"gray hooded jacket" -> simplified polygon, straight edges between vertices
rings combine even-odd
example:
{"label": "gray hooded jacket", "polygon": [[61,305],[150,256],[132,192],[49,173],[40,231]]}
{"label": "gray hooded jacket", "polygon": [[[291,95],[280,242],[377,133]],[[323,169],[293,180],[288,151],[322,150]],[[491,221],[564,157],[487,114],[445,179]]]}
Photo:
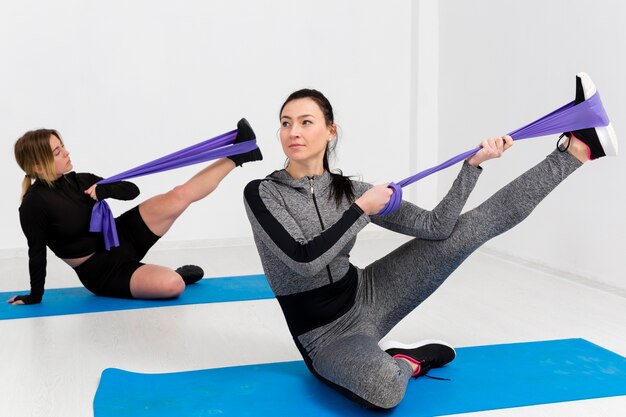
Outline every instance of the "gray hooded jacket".
{"label": "gray hooded jacket", "polygon": [[[247,185],[244,192],[245,206],[266,277],[280,304],[293,337],[331,322],[342,315],[353,306],[357,285],[357,269],[350,263],[349,256],[357,235],[370,221],[389,230],[424,239],[439,240],[449,236],[481,170],[465,163],[446,197],[430,212],[403,200],[399,209],[390,215],[382,216],[369,216],[355,203],[344,198],[339,208],[331,194],[331,174],[327,171],[319,176],[294,179],[284,170],[275,171],[262,180],[254,180]],[[356,199],[373,186],[367,183],[352,181]]]}

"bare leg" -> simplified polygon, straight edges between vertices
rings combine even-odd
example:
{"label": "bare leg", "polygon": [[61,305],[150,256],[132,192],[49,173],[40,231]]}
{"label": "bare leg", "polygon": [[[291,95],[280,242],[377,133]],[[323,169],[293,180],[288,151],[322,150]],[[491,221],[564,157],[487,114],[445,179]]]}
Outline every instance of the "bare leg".
{"label": "bare leg", "polygon": [[143,220],[151,231],[159,236],[163,236],[170,228],[174,222],[187,208],[192,203],[205,197],[217,188],[219,184],[236,166],[234,162],[227,158],[222,158],[213,163],[198,173],[185,183],[174,188],[167,193],[155,196],[147,200],[139,205],[139,211]]}
{"label": "bare leg", "polygon": [[[162,236],[167,232],[174,222],[185,210],[192,203],[205,197],[217,188],[219,184],[236,166],[234,162],[227,158],[223,158],[216,161],[199,172],[186,182],[165,193],[152,197],[139,205],[139,213],[147,226],[155,235]],[[185,289],[185,284],[181,276],[172,269],[162,266],[151,264],[146,264],[137,269],[133,274],[130,281],[130,291],[134,298],[143,299],[159,299],[174,298],[180,295]]]}
{"label": "bare leg", "polygon": [[130,291],[134,298],[143,299],[153,299],[174,298],[180,295],[185,289],[185,284],[180,275],[171,269],[163,266],[150,264],[146,264],[137,269],[133,274],[130,281]]}

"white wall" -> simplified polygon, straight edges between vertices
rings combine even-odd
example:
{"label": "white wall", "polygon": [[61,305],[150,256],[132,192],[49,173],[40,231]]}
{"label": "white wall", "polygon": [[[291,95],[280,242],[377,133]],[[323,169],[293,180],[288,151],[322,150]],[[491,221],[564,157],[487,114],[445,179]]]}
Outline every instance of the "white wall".
{"label": "white wall", "polygon": [[[438,148],[439,126],[438,110],[439,88],[439,6],[437,0],[415,0],[413,4],[412,12],[411,37],[411,117],[410,143],[408,151],[410,158],[410,173],[394,180],[398,181],[422,170],[436,165],[440,162]],[[437,204],[438,200],[437,190],[439,175],[431,175],[403,190],[403,197],[423,207],[432,208]]]}
{"label": "white wall", "polygon": [[[337,164],[348,174],[359,174],[375,183],[408,175],[410,155],[386,149],[407,149],[409,136],[411,1],[397,0],[389,2],[354,0],[337,2],[330,0],[303,3],[286,0],[196,1],[57,0],[53,2],[30,0],[0,3],[0,135],[5,150],[0,156],[1,192],[5,201],[0,207],[0,249],[6,253],[25,246],[17,215],[22,174],[13,158],[12,144],[24,131],[41,127],[57,128],[63,136],[77,171],[90,171],[106,177],[198,141],[233,129],[239,117],[246,116],[255,129],[266,160],[248,165],[228,177],[217,192],[187,211],[163,240],[225,239],[251,236],[243,208],[242,189],[247,182],[282,167],[284,160],[276,137],[279,107],[290,92],[303,87],[319,88],[330,98],[343,131]],[[143,198],[165,191],[192,175],[199,166],[137,179]],[[112,205],[117,213],[133,206],[129,202]]]}
{"label": "white wall", "polygon": [[[307,4],[285,0],[257,1],[188,1],[184,2],[64,0],[0,2],[0,135],[6,151],[0,154],[4,203],[0,206],[0,253],[22,253],[26,243],[19,228],[17,212],[21,172],[13,160],[12,143],[27,129],[50,126],[62,131],[77,170],[108,176],[197,141],[230,130],[243,115],[254,125],[266,160],[237,170],[214,195],[190,208],[165,238],[164,242],[249,238],[250,232],[241,201],[241,191],[246,182],[282,166],[283,158],[276,139],[277,111],[288,93],[302,87],[315,87],[328,94],[344,132],[336,165],[371,182],[398,180],[476,145],[481,138],[517,128],[574,98],[574,73],[584,69],[594,78],[619,135],[626,123],[623,111],[626,88],[622,73],[625,5],[617,1],[560,1],[464,0],[322,1]],[[552,194],[523,225],[487,245],[528,260],[623,287],[625,213],[625,165],[622,158],[606,159],[584,167]],[[554,137],[521,142],[501,161],[490,162],[468,206],[476,204],[547,154],[554,147]],[[458,168],[453,168],[410,187],[404,195],[428,208],[446,191]],[[136,180],[145,198],[174,186],[196,172],[197,166]],[[119,213],[133,204],[119,203],[112,206]]]}
{"label": "white wall", "polygon": [[[626,59],[623,53],[626,36],[622,17],[626,16],[626,3],[604,0],[551,1],[533,0],[522,2],[509,0],[440,1],[440,93],[439,97],[440,157],[449,157],[475,146],[481,138],[512,131],[574,99],[575,74],[580,71],[588,72],[597,85],[606,109],[614,124],[624,152],[626,132],[626,80],[623,75]],[[580,169],[543,202],[524,224],[489,243],[489,247],[541,264],[624,288],[626,239],[626,164],[624,154],[618,158],[605,158]],[[556,136],[519,142],[502,160],[489,162],[468,207],[472,207],[503,185],[537,162],[554,148]],[[457,169],[444,173],[446,180],[440,179],[440,193],[444,193]]]}

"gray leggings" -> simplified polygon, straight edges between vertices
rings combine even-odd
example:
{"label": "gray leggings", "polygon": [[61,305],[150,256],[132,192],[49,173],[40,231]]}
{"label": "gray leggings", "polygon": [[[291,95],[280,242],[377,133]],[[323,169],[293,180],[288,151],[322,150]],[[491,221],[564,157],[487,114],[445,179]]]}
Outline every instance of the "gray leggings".
{"label": "gray leggings", "polygon": [[355,305],[345,315],[331,323],[298,336],[296,342],[308,357],[314,374],[366,407],[391,408],[397,405],[403,398],[412,370],[406,361],[394,359],[379,348],[378,343],[393,327],[432,294],[469,255],[490,239],[510,229],[528,216],[532,211],[556,186],[581,165],[569,152],[554,151],[538,164],[504,187],[478,207],[461,215],[451,235],[446,240],[434,240],[413,239],[359,272],[359,284]]}

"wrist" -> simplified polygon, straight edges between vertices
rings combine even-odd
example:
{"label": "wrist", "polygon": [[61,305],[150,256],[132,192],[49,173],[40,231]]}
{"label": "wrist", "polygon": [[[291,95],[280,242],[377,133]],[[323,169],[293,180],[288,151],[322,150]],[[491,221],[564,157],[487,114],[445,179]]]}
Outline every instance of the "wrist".
{"label": "wrist", "polygon": [[475,156],[477,155],[474,155],[472,156],[466,160],[469,165],[474,167],[478,167],[483,161],[479,160],[480,159]]}
{"label": "wrist", "polygon": [[364,213],[368,215],[370,214],[368,210],[369,210],[368,206],[365,200],[361,197],[355,201],[355,203]]}
{"label": "wrist", "polygon": [[27,294],[29,295],[19,295],[15,297],[15,301],[21,301],[25,304],[27,305],[40,303],[42,301],[42,297],[41,296],[37,297],[32,294]]}

